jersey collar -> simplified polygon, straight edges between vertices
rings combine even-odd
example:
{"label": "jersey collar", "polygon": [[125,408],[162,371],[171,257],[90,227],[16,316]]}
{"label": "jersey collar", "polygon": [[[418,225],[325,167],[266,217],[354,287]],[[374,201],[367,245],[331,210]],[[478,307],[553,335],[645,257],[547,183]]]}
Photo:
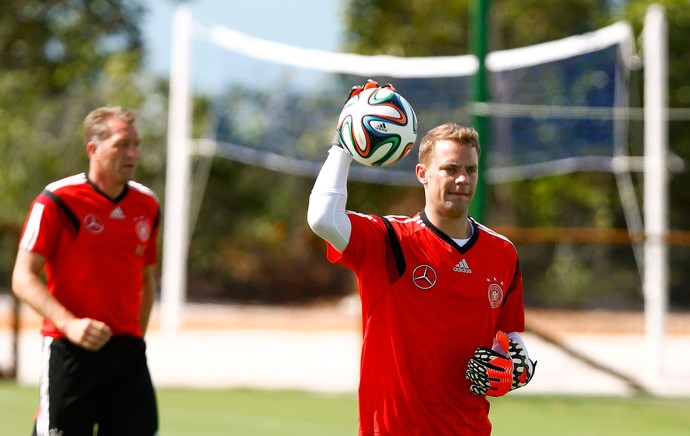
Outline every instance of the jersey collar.
{"label": "jersey collar", "polygon": [[114,203],[118,203],[126,196],[129,189],[129,184],[127,183],[124,187],[122,191],[117,197],[113,198],[108,195],[97,187],[89,178],[87,173],[85,173],[86,180],[89,185],[97,192],[101,195],[109,200]]}
{"label": "jersey collar", "polygon": [[479,229],[477,223],[473,218],[469,217],[468,221],[472,229],[472,234],[467,243],[460,247],[453,239],[438,228],[429,220],[424,210],[422,210],[419,214],[426,227],[428,228],[441,239],[459,252],[463,254],[470,250],[476,242],[479,236]]}

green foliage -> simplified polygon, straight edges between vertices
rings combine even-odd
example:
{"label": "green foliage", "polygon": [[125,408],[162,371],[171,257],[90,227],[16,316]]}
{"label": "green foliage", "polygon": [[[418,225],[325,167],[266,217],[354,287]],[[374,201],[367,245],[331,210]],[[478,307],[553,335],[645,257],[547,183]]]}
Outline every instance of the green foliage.
{"label": "green foliage", "polygon": [[[656,1],[638,0],[629,0],[626,7],[618,12],[620,18],[630,21],[638,34],[642,31],[647,7],[653,3],[663,6],[667,20],[669,60],[668,71],[669,88],[668,101],[670,107],[690,107],[690,46],[688,42],[690,35],[690,3],[686,0],[660,0]],[[671,178],[670,207],[670,222],[672,228],[687,230],[688,205],[690,205],[690,190],[686,189],[690,182],[690,172],[686,168],[685,172],[673,174]],[[690,130],[688,126],[688,120],[671,120],[669,124],[669,146],[671,151],[686,160],[686,167],[690,156]]]}
{"label": "green foliage", "polygon": [[468,41],[467,20],[468,0],[423,0],[407,1],[385,0],[350,0],[346,10],[346,50],[364,54],[386,54],[398,56],[427,56],[456,55],[466,51]]}
{"label": "green foliage", "polygon": [[333,268],[324,257],[324,243],[311,232],[306,223],[307,201],[314,181],[220,159],[214,159],[190,249],[190,270],[189,293],[191,298],[266,303],[287,303],[304,302],[346,294],[353,289],[342,284],[348,282],[344,269]]}
{"label": "green foliage", "polygon": [[[592,31],[622,19],[629,20],[639,36],[647,9],[653,3],[661,4],[666,9],[669,31],[669,102],[672,107],[687,107],[690,103],[690,46],[686,43],[690,37],[690,8],[687,0],[631,0],[623,2],[604,0],[577,0],[565,2],[546,2],[538,0],[491,0],[489,43],[492,51],[527,46]],[[581,307],[596,304],[631,307],[640,304],[640,280],[630,247],[548,244],[519,246],[529,302],[537,305]],[[384,53],[405,56],[457,55],[469,52],[469,9],[475,1],[406,0],[395,2],[384,0],[351,0],[346,11],[347,35],[346,48],[364,54]],[[494,186],[489,189],[488,224],[554,228],[566,227],[626,228],[626,224],[620,204],[617,186],[611,175],[577,174]],[[672,228],[685,230],[690,199],[690,171],[672,175],[670,194],[670,222]],[[688,254],[687,248],[674,250],[671,261],[672,281],[671,302],[687,305],[683,292]],[[670,150],[684,159],[690,159],[690,132],[686,120],[670,122]],[[630,147],[634,154],[643,154],[641,121],[631,121]],[[640,75],[632,74],[633,104],[640,103],[643,93]],[[640,180],[635,178],[635,188],[642,205]],[[620,301],[611,300],[614,293]]]}
{"label": "green foliage", "polygon": [[[67,1],[18,0],[0,2],[0,126],[0,209],[0,229],[16,229],[22,225],[31,202],[49,182],[86,170],[88,164],[81,132],[83,118],[94,108],[105,105],[121,105],[137,111],[143,153],[139,173],[139,180],[162,191],[163,184],[164,154],[160,152],[165,145],[166,89],[146,80],[140,73],[143,51],[139,22],[144,10],[140,3],[127,0],[73,0]],[[16,251],[16,241],[12,244],[2,244],[1,258],[13,258]],[[14,261],[0,264],[3,288],[9,281],[9,273]],[[0,237],[14,239],[15,235],[11,233]]]}
{"label": "green foliage", "polygon": [[83,118],[94,107],[107,104],[119,104],[137,109],[143,101],[142,92],[132,85],[133,77],[140,65],[143,55],[138,20],[142,12],[141,6],[128,1],[66,1],[46,2],[34,0],[0,2],[0,108],[0,124],[4,126],[0,133],[0,187],[0,222],[17,224],[23,220],[32,199],[49,181],[85,170],[86,160],[80,131]]}
{"label": "green foliage", "polygon": [[[463,0],[352,0],[347,3],[346,14],[346,50],[364,54],[388,54],[398,56],[436,56],[464,54],[469,52],[469,35],[472,24],[469,20],[469,12],[475,1]],[[594,30],[611,22],[607,0],[575,0],[566,2],[546,2],[539,0],[495,0],[490,2],[491,6],[490,20],[491,24],[490,37],[491,51],[532,45]]]}
{"label": "green foliage", "polygon": [[[630,21],[638,35],[642,30],[647,9],[652,4],[661,5],[664,9],[667,22],[668,40],[668,75],[669,87],[668,102],[670,107],[690,107],[690,46],[687,42],[690,38],[690,3],[686,0],[628,0],[625,6],[618,11],[618,17]],[[669,123],[669,148],[672,153],[684,159],[686,168],[681,173],[670,173],[669,214],[670,229],[688,230],[687,217],[690,212],[690,172],[687,167],[690,160],[690,130],[687,119],[671,119]],[[670,302],[673,307],[690,307],[690,301],[687,290],[687,266],[690,261],[690,251],[687,246],[677,246],[670,249]],[[642,150],[643,131],[640,126],[638,135],[630,138],[638,145],[637,149]],[[642,94],[642,84],[638,93]]]}
{"label": "green foliage", "polygon": [[[323,245],[307,228],[304,216],[312,181],[215,159],[191,248],[190,295],[200,298],[216,298],[259,302],[300,301],[349,293],[353,286],[349,272],[331,265],[323,257]],[[640,281],[630,247],[560,244],[519,246],[530,304],[562,307],[587,307],[594,305],[637,307],[640,303]],[[344,9],[347,31],[344,50],[358,53],[409,56],[459,55],[468,52],[470,0],[408,0],[350,0]],[[575,227],[622,228],[626,226],[615,180],[611,175],[590,173],[547,178],[495,186],[490,189],[489,219],[487,223],[544,228]],[[577,0],[569,2],[543,2],[535,0],[498,0],[491,2],[491,50],[497,50],[526,46],[592,31],[625,17],[640,21],[649,2],[631,2],[617,6],[608,0]],[[229,89],[224,103],[232,121],[223,128],[235,135],[229,142],[266,144],[293,126],[281,124],[280,112],[286,110],[324,114],[333,101],[272,101],[272,96],[253,94],[251,90]],[[414,214],[424,206],[421,189],[350,183],[348,209],[370,213],[389,214]],[[680,1],[668,1],[672,6],[672,52],[682,55],[671,70],[677,97],[690,99],[690,91],[682,91],[684,76],[676,74],[689,71],[683,41],[688,23]],[[320,132],[304,131],[301,136],[294,150],[319,147],[326,143]],[[673,190],[675,199],[690,195],[679,186]],[[672,213],[680,219],[687,208],[679,207]],[[636,146],[641,135],[632,135],[632,147]],[[558,77],[543,86],[559,86]],[[675,135],[688,129],[678,123]]]}
{"label": "green foliage", "polygon": [[[342,296],[353,292],[353,280],[350,271],[332,265],[324,258],[325,244],[307,227],[306,214],[313,179],[276,172],[223,159],[214,159],[205,189],[190,248],[189,296],[194,299],[208,299],[263,303],[299,303]],[[343,99],[326,93],[295,96],[279,93],[233,88],[213,106],[220,120],[214,134],[221,141],[246,145],[269,151],[283,136],[297,139],[288,146],[276,151],[283,156],[306,155],[326,157],[331,132],[319,126],[335,124],[334,105],[342,104]],[[403,196],[403,188],[354,184],[348,207],[375,213],[390,213]],[[297,126],[283,115],[288,111],[294,116],[298,111],[311,121],[307,126]]]}
{"label": "green foliage", "polygon": [[[14,0],[0,3],[0,176],[0,225],[20,226],[31,201],[49,181],[85,170],[87,164],[80,133],[83,117],[96,106],[117,104],[136,109],[143,146],[138,178],[164,197],[167,83],[141,75],[143,52],[139,19],[145,12],[145,2],[126,0]],[[200,298],[218,298],[265,302],[305,301],[352,292],[351,273],[326,262],[323,243],[306,227],[305,210],[313,181],[215,159],[190,248],[190,296]],[[454,55],[468,53],[470,0],[350,0],[344,9],[347,32],[344,50],[361,53],[412,56]],[[495,223],[528,227],[624,227],[615,181],[608,175],[582,174],[496,186],[492,190],[488,225]],[[526,284],[538,304],[583,306],[596,299],[596,289],[620,287],[630,305],[639,300],[639,283],[629,250],[623,254],[621,247],[586,248],[563,245],[520,248]],[[621,19],[631,20],[638,35],[650,0],[575,0],[567,2],[545,2],[537,0],[492,0],[490,50],[521,47],[594,30]],[[279,124],[281,111],[333,107],[333,97],[322,93],[312,101],[269,102],[262,95],[238,95],[249,90],[227,90],[229,102],[245,98],[236,117],[243,134],[253,134],[265,142],[294,126]],[[671,106],[690,105],[690,45],[690,11],[687,0],[658,0],[666,8],[669,30]],[[412,214],[422,209],[422,190],[352,183],[348,208],[371,213]],[[690,199],[690,171],[671,177],[671,228],[685,229]],[[685,268],[689,255],[685,249],[672,252],[672,301],[684,302]],[[690,159],[690,131],[685,120],[670,122],[670,149],[684,159]],[[196,99],[194,109],[194,138],[205,137],[211,115],[208,101]],[[328,140],[326,132],[304,131],[300,136],[300,147],[312,152]],[[630,147],[641,153],[642,125],[633,122]],[[559,298],[552,297],[555,288],[562,289]],[[327,110],[319,110],[320,117],[331,116]]]}
{"label": "green foliage", "polygon": [[[557,242],[552,245],[519,244],[524,284],[528,296],[527,301],[533,306],[567,308],[588,308],[605,307],[615,309],[641,309],[640,280],[631,248],[627,246],[615,246],[603,244],[576,244],[568,242]],[[625,228],[626,224],[613,175],[579,173],[565,176],[558,176],[494,186],[494,191],[508,190],[500,195],[501,206],[495,208],[498,213],[507,210],[511,211],[512,222],[525,227],[546,228]]]}
{"label": "green foliage", "polygon": [[492,50],[501,50],[532,45],[592,31],[611,23],[611,17],[608,11],[609,0],[571,0],[567,2],[532,0],[492,0],[491,5],[491,30],[490,39]]}
{"label": "green foliage", "polygon": [[556,176],[514,183],[508,186],[496,186],[496,190],[509,189],[510,195],[504,195],[500,199],[510,202],[515,211],[516,222],[535,227],[598,227],[607,228],[626,225],[621,220],[620,204],[613,176],[609,174],[571,174],[573,175]]}
{"label": "green foliage", "polygon": [[51,95],[59,95],[70,91],[81,92],[98,83],[104,67],[114,53],[134,53],[141,57],[141,38],[137,20],[144,10],[136,2],[96,0],[46,2],[33,0],[18,0],[0,4],[0,55],[0,66],[2,70],[25,71],[25,85],[36,93]]}

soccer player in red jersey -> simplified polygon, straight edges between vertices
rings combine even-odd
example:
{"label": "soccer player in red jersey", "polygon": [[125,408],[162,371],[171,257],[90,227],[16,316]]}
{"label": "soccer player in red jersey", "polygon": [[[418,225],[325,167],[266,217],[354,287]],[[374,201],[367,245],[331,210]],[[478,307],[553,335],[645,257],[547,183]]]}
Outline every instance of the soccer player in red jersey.
{"label": "soccer player in red jersey", "polygon": [[[112,105],[94,110],[85,118],[84,129],[89,165],[88,172],[68,177],[50,184],[34,200],[22,234],[12,279],[13,292],[42,316],[43,358],[39,404],[34,431],[38,435],[92,435],[97,424],[99,434],[152,436],[158,433],[157,403],[146,359],[144,339],[156,290],[157,239],[160,217],[159,201],[151,190],[132,180],[140,153],[140,139],[135,124],[135,113]],[[45,283],[40,277],[45,268]]]}
{"label": "soccer player in red jersey", "polygon": [[[421,141],[416,174],[425,191],[425,208],[414,216],[379,216],[346,211],[347,178],[352,158],[337,144],[333,145],[318,176],[309,200],[308,221],[313,231],[327,242],[327,259],[352,269],[357,277],[362,306],[363,339],[359,392],[359,435],[486,435],[491,433],[486,395],[499,396],[528,383],[535,369],[518,332],[525,330],[522,281],[517,252],[510,240],[472,219],[467,213],[477,184],[480,147],[476,131],[450,123],[432,129]],[[378,85],[371,80],[364,88]],[[361,92],[362,87],[354,87],[353,93]]]}

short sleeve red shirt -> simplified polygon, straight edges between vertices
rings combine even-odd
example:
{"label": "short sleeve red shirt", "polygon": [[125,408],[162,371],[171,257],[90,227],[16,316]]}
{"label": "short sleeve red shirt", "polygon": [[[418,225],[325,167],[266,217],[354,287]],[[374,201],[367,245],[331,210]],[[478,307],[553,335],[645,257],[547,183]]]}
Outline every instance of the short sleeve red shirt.
{"label": "short sleeve red shirt", "polygon": [[328,245],[329,260],[345,265],[356,273],[362,303],[363,339],[359,393],[359,435],[490,435],[491,425],[488,419],[489,403],[485,398],[471,394],[464,375],[469,360],[478,346],[490,347],[497,330],[511,332],[524,330],[524,308],[522,298],[522,282],[516,249],[509,240],[472,220],[473,235],[462,248],[431,224],[423,213],[411,217],[381,217],[347,212],[353,227],[347,248],[341,253]]}
{"label": "short sleeve red shirt", "polygon": [[[157,238],[160,216],[159,202],[151,190],[136,182],[129,182],[120,196],[112,200],[89,182],[85,174],[80,174],[51,183],[33,202],[20,241],[20,247],[46,257],[46,276],[49,292],[77,317],[90,317],[108,324],[115,335],[127,334],[139,337],[141,333],[139,318],[143,285],[143,268],[157,262]],[[51,322],[44,320],[41,332],[44,336],[65,337]]]}

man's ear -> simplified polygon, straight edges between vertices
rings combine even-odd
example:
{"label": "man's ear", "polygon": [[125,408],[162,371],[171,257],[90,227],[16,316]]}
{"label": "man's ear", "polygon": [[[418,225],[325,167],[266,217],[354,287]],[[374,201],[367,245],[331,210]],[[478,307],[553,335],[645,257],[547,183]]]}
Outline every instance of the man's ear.
{"label": "man's ear", "polygon": [[423,164],[419,163],[416,166],[415,171],[417,178],[418,179],[420,183],[426,187],[427,183],[427,172],[426,168]]}
{"label": "man's ear", "polygon": [[86,145],[85,147],[87,155],[90,157],[94,154],[97,148],[97,144],[95,142],[91,141],[89,141]]}

